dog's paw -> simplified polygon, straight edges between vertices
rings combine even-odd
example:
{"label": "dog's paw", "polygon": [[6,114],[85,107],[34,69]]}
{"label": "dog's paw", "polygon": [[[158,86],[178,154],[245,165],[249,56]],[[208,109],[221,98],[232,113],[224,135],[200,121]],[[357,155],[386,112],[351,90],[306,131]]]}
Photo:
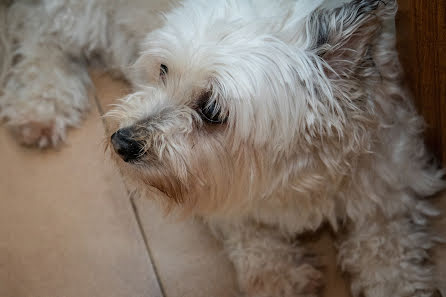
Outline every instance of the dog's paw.
{"label": "dog's paw", "polygon": [[[81,102],[75,98],[67,96],[55,97],[57,96],[37,96],[26,99],[19,97],[14,100],[10,96],[0,97],[0,121],[2,119],[20,144],[42,148],[55,147],[64,142],[68,128],[79,126],[84,114],[88,108],[88,100],[85,99]],[[47,92],[56,92],[53,88]]]}
{"label": "dog's paw", "polygon": [[256,274],[249,280],[244,289],[246,296],[251,297],[315,297],[323,286],[323,274],[311,265],[306,263],[299,266],[290,265],[287,267],[276,267],[268,271],[263,271]]}
{"label": "dog's paw", "polygon": [[90,94],[90,80],[85,68],[69,59],[58,48],[50,55],[39,56],[40,52],[36,52],[29,56],[25,56],[11,70],[0,98],[0,118],[10,129],[21,144],[43,148],[56,146],[63,142],[68,128],[78,126],[82,119],[83,115],[88,110]]}
{"label": "dog's paw", "polygon": [[63,124],[58,126],[54,121],[43,122],[35,121],[29,121],[29,122],[15,126],[11,126],[11,129],[18,141],[20,143],[27,146],[35,146],[40,148],[53,147],[57,146],[65,140],[65,132],[66,128]]}

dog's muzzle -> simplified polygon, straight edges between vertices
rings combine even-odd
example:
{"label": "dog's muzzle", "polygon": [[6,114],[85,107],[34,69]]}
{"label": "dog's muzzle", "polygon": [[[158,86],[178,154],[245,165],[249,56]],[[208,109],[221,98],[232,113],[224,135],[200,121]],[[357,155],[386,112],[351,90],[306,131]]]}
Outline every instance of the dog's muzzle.
{"label": "dog's muzzle", "polygon": [[111,142],[113,146],[115,152],[126,162],[132,161],[137,159],[143,155],[143,144],[139,141],[132,139],[132,132],[130,128],[123,128],[115,132],[111,137]]}

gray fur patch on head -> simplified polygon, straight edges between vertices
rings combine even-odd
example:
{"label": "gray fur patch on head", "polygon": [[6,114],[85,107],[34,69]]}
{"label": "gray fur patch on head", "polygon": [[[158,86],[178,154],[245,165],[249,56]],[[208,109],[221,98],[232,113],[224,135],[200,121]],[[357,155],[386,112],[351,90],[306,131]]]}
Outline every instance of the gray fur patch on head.
{"label": "gray fur patch on head", "polygon": [[[390,17],[393,17],[396,11],[396,2],[393,0],[386,1],[382,0],[356,0],[333,9],[318,9],[311,14],[307,21],[307,30],[313,37],[311,44],[312,48],[317,51],[320,56],[331,50],[344,46],[349,46],[354,52],[359,47],[361,42],[366,42],[370,43],[377,31],[379,30],[383,20]],[[355,43],[349,41],[355,37]]]}

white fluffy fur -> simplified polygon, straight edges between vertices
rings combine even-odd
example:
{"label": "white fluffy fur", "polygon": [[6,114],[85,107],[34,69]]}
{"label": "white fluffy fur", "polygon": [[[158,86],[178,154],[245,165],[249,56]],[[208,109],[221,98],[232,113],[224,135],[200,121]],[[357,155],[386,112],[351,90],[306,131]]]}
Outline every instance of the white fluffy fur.
{"label": "white fluffy fur", "polygon": [[[168,208],[203,217],[223,243],[237,271],[241,290],[247,296],[314,296],[321,284],[321,274],[302,247],[292,240],[296,234],[317,229],[327,221],[339,235],[339,265],[351,274],[353,296],[382,297],[431,296],[436,289],[428,254],[436,239],[429,231],[429,217],[439,214],[425,198],[444,188],[443,174],[430,159],[422,140],[423,121],[416,113],[405,89],[401,87],[401,73],[394,45],[394,35],[384,28],[393,18],[397,7],[394,1],[356,0],[337,9],[318,8],[322,1],[185,0],[163,15],[163,26],[148,13],[153,8],[143,1],[64,1],[42,0],[37,5],[18,0],[7,9],[8,33],[12,67],[5,77],[4,93],[0,99],[1,115],[25,143],[56,144],[64,138],[66,127],[77,125],[87,106],[88,76],[85,69],[86,62],[99,58],[106,67],[117,70],[134,84],[135,92],[122,100],[108,116],[116,118],[117,127],[131,129],[133,139],[144,146],[137,161],[125,163],[114,153],[114,158],[127,178],[142,191],[157,189],[163,194],[161,200]],[[197,108],[203,99],[219,107],[226,123],[214,125],[203,120]],[[168,65],[168,73],[160,74],[160,64]]]}

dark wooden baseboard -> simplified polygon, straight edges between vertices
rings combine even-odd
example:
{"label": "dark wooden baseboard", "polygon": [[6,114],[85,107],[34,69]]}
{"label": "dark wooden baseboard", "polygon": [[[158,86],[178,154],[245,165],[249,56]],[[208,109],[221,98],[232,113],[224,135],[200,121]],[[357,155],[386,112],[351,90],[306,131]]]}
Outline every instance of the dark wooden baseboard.
{"label": "dark wooden baseboard", "polygon": [[446,167],[446,0],[400,0],[396,22],[398,46],[401,61],[405,71],[407,81],[413,93],[416,106],[425,119],[428,126],[424,136],[428,147]]}

